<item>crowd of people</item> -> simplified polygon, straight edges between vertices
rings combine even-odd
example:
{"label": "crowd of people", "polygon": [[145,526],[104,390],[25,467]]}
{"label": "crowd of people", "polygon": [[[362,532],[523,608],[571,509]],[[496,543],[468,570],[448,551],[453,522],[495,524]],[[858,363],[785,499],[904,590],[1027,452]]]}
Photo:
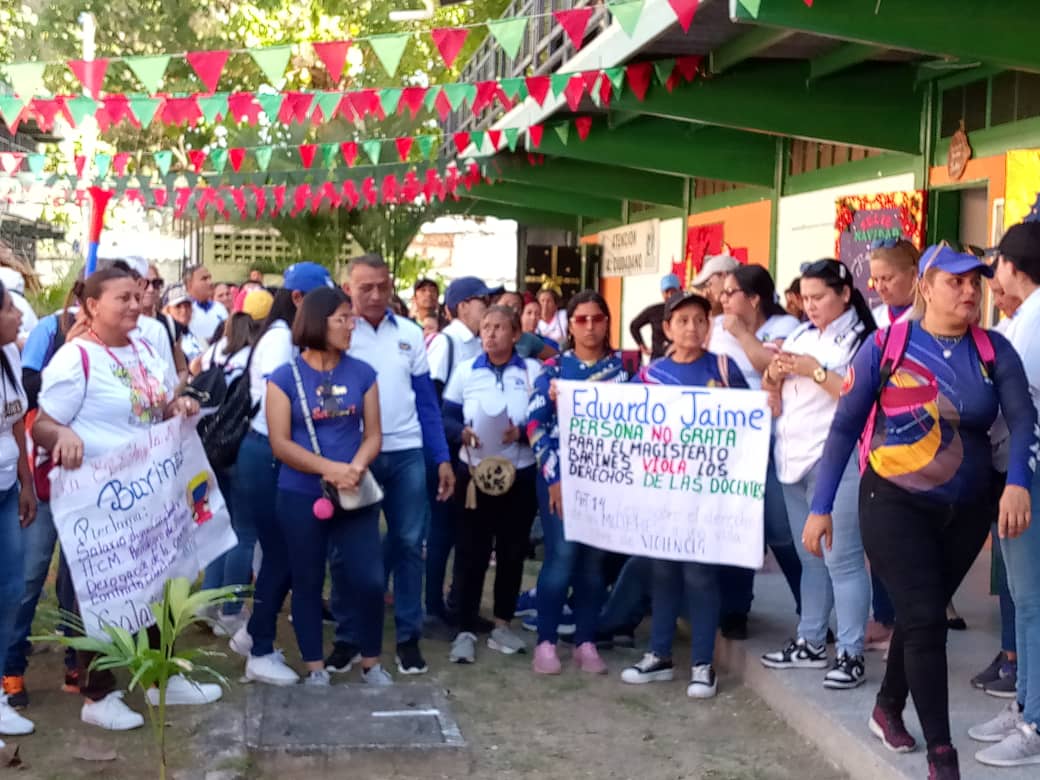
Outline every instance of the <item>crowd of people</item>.
{"label": "crowd of people", "polygon": [[[989,745],[975,758],[994,767],[1040,763],[1040,528],[1029,521],[1040,506],[1037,411],[1040,400],[1040,347],[1030,336],[1040,325],[1040,224],[1012,227],[989,261],[942,244],[920,252],[904,239],[870,245],[871,286],[882,302],[871,311],[846,264],[830,258],[808,263],[781,300],[769,271],[722,254],[708,259],[687,290],[672,273],[661,279],[661,299],[630,322],[631,335],[648,362],[631,376],[612,340],[614,312],[599,293],[586,289],[565,300],[551,282],[532,295],[489,287],[477,277],[456,278],[444,290],[431,278],[415,282],[409,307],[397,297],[390,267],[376,254],[353,258],[337,287],[326,268],[310,261],[289,266],[279,287],[267,288],[259,272],[240,284],[215,284],[209,269],[195,266],[168,285],[155,267],[135,258],[110,262],[75,283],[65,306],[28,329],[6,277],[0,278],[0,535],[0,645],[6,652],[0,712],[0,736],[30,733],[25,675],[30,628],[57,542],[45,473],[52,464],[71,470],[146,426],[201,411],[192,389],[220,374],[228,388],[238,381],[249,429],[229,457],[211,458],[238,543],[202,572],[202,587],[252,586],[252,599],[232,599],[206,618],[244,659],[246,679],[277,685],[323,685],[357,665],[364,684],[391,685],[393,673],[383,666],[384,612],[392,601],[397,674],[425,674],[424,640],[444,642],[451,663],[477,663],[480,635],[493,653],[530,653],[536,676],[563,673],[562,641],[580,673],[607,674],[600,649],[634,642],[635,627],[650,613],[649,648],[619,676],[631,685],[673,679],[676,619],[683,614],[692,628],[688,697],[711,698],[719,688],[714,662],[716,636],[746,639],[756,572],[739,567],[627,557],[566,539],[556,396],[558,379],[765,390],[775,423],[764,483],[764,536],[792,595],[792,638],[760,658],[771,670],[818,669],[825,687],[840,690],[864,684],[869,650],[886,650],[885,671],[868,727],[892,751],[916,748],[901,715],[911,694],[923,727],[932,778],[959,777],[949,718],[945,631],[958,625],[952,597],[990,535],[998,562],[1002,634],[998,657],[970,682],[1010,703],[968,735]],[[144,718],[125,702],[112,673],[90,668],[90,653],[66,655],[65,688],[83,695],[82,720],[107,730],[136,729]],[[220,698],[220,688],[173,677],[167,704],[205,704]],[[288,596],[301,667],[277,650],[278,619]],[[536,588],[522,592],[523,567],[535,539],[545,547]],[[985,279],[1004,318],[994,331],[979,327]],[[59,605],[75,611],[75,594],[63,557],[57,579]],[[494,562],[492,620],[480,615],[484,582]],[[336,624],[331,649],[323,643],[325,620]],[[501,421],[491,442],[483,422]]]}

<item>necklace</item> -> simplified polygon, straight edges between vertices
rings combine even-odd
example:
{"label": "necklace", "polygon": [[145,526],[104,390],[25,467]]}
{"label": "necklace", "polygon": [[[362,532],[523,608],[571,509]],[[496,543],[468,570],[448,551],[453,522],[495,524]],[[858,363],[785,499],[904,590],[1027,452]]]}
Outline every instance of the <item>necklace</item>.
{"label": "necklace", "polygon": [[141,359],[136,346],[131,338],[129,343],[134,355],[137,373],[136,377],[112,351],[108,345],[98,336],[94,330],[90,329],[88,334],[126,374],[132,388],[136,387],[146,399],[150,409],[157,407],[157,400],[154,393],[152,384],[149,380],[149,375]]}
{"label": "necklace", "polygon": [[948,360],[952,355],[952,351],[961,341],[964,337],[964,334],[956,336],[944,336],[929,333],[933,339],[941,349],[943,358]]}

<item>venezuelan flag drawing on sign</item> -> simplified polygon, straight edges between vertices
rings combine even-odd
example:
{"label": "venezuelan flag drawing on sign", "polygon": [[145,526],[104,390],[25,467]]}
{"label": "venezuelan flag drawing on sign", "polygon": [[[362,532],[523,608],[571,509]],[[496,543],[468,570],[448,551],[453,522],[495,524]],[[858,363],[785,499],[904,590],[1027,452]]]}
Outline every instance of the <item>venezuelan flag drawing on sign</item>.
{"label": "venezuelan flag drawing on sign", "polygon": [[1027,219],[1034,221],[1040,219],[1040,149],[1009,151],[1006,156],[1006,173],[1004,219],[1004,230]]}

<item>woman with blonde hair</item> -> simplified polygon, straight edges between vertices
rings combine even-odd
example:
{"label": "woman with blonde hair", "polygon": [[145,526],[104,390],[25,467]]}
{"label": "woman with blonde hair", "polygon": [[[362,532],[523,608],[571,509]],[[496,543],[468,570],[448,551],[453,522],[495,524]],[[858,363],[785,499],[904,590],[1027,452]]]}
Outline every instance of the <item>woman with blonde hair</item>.
{"label": "woman with blonde hair", "polygon": [[875,240],[868,245],[872,288],[882,302],[871,310],[878,328],[884,328],[904,317],[908,317],[913,306],[917,287],[917,274],[920,251],[910,242],[900,237]]}

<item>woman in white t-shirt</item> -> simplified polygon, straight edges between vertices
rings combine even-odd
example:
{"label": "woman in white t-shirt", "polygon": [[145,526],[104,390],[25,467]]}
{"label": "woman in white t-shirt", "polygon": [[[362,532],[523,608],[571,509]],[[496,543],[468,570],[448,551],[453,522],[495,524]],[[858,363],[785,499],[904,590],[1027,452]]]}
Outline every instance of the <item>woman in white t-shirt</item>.
{"label": "woman in white t-shirt", "polygon": [[[799,326],[799,321],[788,314],[777,301],[774,280],[765,268],[754,264],[740,267],[725,275],[719,297],[724,313],[714,318],[708,349],[713,353],[728,356],[736,362],[751,389],[761,389],[762,373],[780,350],[785,338]],[[766,475],[764,503],[764,521],[765,541],[773,552],[791,590],[798,612],[801,606],[800,586],[801,565],[791,532],[781,486],[776,477],[775,464],[770,456]],[[752,604],[755,570],[727,566],[720,569],[720,584],[722,601],[720,628],[724,636],[735,639],[746,639],[748,616]]]}
{"label": "woman in white t-shirt", "polygon": [[542,310],[536,329],[537,335],[550,338],[557,344],[562,344],[566,341],[568,330],[566,311],[560,309],[560,297],[556,290],[548,287],[542,287],[537,294],[537,301]]}
{"label": "woman in white t-shirt", "polygon": [[[36,510],[36,501],[26,455],[24,419],[27,407],[27,397],[20,380],[21,368],[20,353],[17,341],[22,321],[21,311],[14,305],[11,293],[0,284],[0,415],[0,646],[5,652],[10,645],[25,586],[24,551],[25,540],[23,530],[34,521]],[[0,736],[24,735],[33,732],[34,724],[20,715],[8,704],[6,696],[0,692]]]}
{"label": "woman in white t-shirt", "polygon": [[[177,414],[197,414],[199,405],[193,400],[173,395],[176,382],[168,364],[148,342],[133,334],[138,326],[141,292],[136,275],[116,266],[95,272],[82,284],[81,334],[64,343],[43,371],[39,403],[40,413],[33,428],[35,442],[51,452],[56,465],[71,471],[80,467],[84,459],[124,446],[128,437]],[[83,721],[110,730],[126,730],[143,726],[143,718],[122,702],[122,693],[115,690],[115,676],[108,670],[88,670],[94,654],[78,653],[80,692],[86,697],[80,714]],[[219,685],[189,683],[182,676],[171,677],[167,690],[167,704],[200,704],[215,701],[222,693]],[[148,690],[149,699],[158,702],[157,691]]]}

